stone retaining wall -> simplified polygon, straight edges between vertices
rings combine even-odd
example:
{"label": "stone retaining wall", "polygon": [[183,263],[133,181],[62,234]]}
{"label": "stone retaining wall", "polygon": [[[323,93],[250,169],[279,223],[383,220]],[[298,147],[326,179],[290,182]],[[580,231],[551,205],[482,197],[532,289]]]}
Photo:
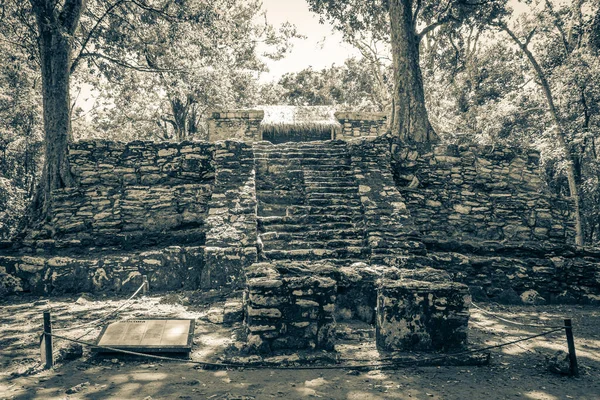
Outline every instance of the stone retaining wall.
{"label": "stone retaining wall", "polygon": [[206,228],[205,253],[206,263],[202,274],[201,287],[206,288],[219,287],[229,284],[236,284],[243,280],[243,269],[257,260],[257,239],[256,194],[254,164],[254,155],[251,146],[242,142],[232,141],[216,142],[215,160],[216,176],[212,196],[208,206],[208,215],[206,219]]}
{"label": "stone retaining wall", "polygon": [[192,289],[198,286],[203,265],[203,247],[187,247],[173,246],[162,249],[113,254],[109,253],[96,254],[92,252],[81,256],[66,256],[30,255],[0,256],[0,295],[23,291],[27,292],[52,294],[107,291],[131,293],[137,289],[142,281],[142,276],[147,274],[152,290],[175,290],[185,288]]}
{"label": "stone retaining wall", "polygon": [[412,147],[396,143],[392,145],[393,166],[399,188],[404,197],[415,224],[425,237],[460,240],[491,240],[509,242],[536,241],[551,243],[573,243],[574,231],[573,218],[568,200],[549,195],[540,176],[539,165],[539,152],[495,147],[443,145]]}
{"label": "stone retaining wall", "polygon": [[266,352],[282,349],[321,349],[332,350],[334,343],[334,314],[336,294],[336,282],[328,277],[302,270],[292,271],[272,263],[257,263],[246,270],[247,286],[244,303],[245,311],[245,324],[247,328],[247,341],[251,351]]}
{"label": "stone retaining wall", "polygon": [[250,143],[261,140],[260,124],[264,117],[264,111],[260,110],[225,110],[213,112],[208,120],[208,137],[210,142],[225,140],[239,140]]}
{"label": "stone retaining wall", "polygon": [[[52,215],[48,230],[30,233],[29,245],[45,248],[75,246],[101,246],[114,245],[133,246],[137,244],[148,246],[174,238],[176,243],[201,243],[203,239],[202,227],[206,213],[208,200],[211,196],[214,173],[213,159],[214,145],[204,142],[161,143],[139,142],[124,143],[101,141],[84,141],[70,144],[69,159],[77,187],[59,190],[53,192]],[[177,234],[183,230],[187,233],[182,236]]]}
{"label": "stone retaining wall", "polygon": [[354,168],[354,175],[359,186],[359,193],[364,213],[365,233],[371,252],[369,261],[374,264],[397,265],[399,256],[414,253],[423,253],[424,247],[420,238],[420,234],[408,209],[405,200],[395,185],[390,166],[391,157],[388,140],[384,138],[366,138],[349,141],[349,150]]}
{"label": "stone retaining wall", "polygon": [[387,351],[408,350],[440,350],[445,351],[463,348],[467,343],[469,312],[469,291],[466,285],[450,281],[448,277],[436,273],[432,268],[415,271],[404,270],[398,273],[403,276],[401,280],[382,280],[378,287],[376,337],[377,347]]}
{"label": "stone retaining wall", "polygon": [[383,113],[355,112],[336,112],[335,116],[342,126],[341,132],[336,132],[336,136],[335,139],[344,139],[344,140],[368,136],[382,136],[387,130],[387,114]]}

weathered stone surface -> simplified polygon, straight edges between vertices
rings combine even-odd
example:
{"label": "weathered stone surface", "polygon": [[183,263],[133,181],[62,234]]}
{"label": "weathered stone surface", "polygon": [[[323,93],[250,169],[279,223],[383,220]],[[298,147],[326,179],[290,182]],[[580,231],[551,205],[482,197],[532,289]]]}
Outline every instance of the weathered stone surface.
{"label": "weathered stone surface", "polygon": [[537,291],[533,290],[528,290],[521,294],[521,299],[524,304],[537,305],[545,304],[547,302],[546,301]]}
{"label": "weathered stone surface", "polygon": [[[482,147],[462,145],[432,145],[410,146],[395,142],[392,146],[393,169],[401,192],[415,224],[423,235],[430,238],[465,240],[502,240],[508,242],[534,241],[538,240],[553,243],[573,242],[574,234],[573,218],[569,200],[551,195],[543,185],[539,171],[539,154],[531,150],[521,150],[502,147]],[[415,178],[420,183],[416,186],[412,185]]]}
{"label": "weathered stone surface", "polygon": [[341,131],[336,133],[335,139],[354,139],[358,137],[371,136],[382,136],[387,130],[387,115],[383,113],[353,112],[336,112],[335,116],[342,126]]}
{"label": "weathered stone surface", "polygon": [[222,111],[214,111],[208,121],[208,133],[209,141],[230,140],[235,139],[251,143],[260,139],[260,131],[259,126],[264,117],[264,111],[260,110],[226,110]]}
{"label": "weathered stone surface", "polygon": [[[264,352],[281,349],[297,349],[310,348],[333,349],[334,331],[333,316],[336,297],[336,287],[334,279],[324,276],[320,276],[318,272],[307,269],[307,264],[290,265],[289,263],[258,263],[248,268],[248,285],[245,296],[245,322],[248,332],[248,344],[251,351]],[[258,284],[261,279],[270,284],[262,285]]]}
{"label": "weathered stone surface", "polygon": [[[373,320],[374,277],[398,279],[397,268],[418,269],[429,267],[445,270],[454,280],[469,285],[478,299],[518,303],[522,294],[534,290],[548,302],[599,304],[600,300],[600,251],[570,247],[573,231],[568,201],[548,195],[538,175],[538,153],[522,150],[437,145],[413,147],[378,137],[323,142],[272,144],[261,142],[250,145],[239,141],[174,143],[85,141],[70,145],[70,159],[77,186],[55,192],[52,220],[17,243],[1,243],[4,286],[32,292],[124,290],[134,286],[142,273],[152,274],[153,284],[171,289],[183,285],[209,287],[243,283],[245,272],[253,280],[247,268],[258,260],[326,261],[339,271],[318,273],[332,278],[339,291],[337,317]],[[249,282],[250,291],[270,290],[260,306],[278,307],[292,300],[276,297],[283,284],[270,278],[263,283]],[[312,296],[311,288],[292,289],[294,297]],[[241,113],[222,118],[259,118]],[[361,260],[366,266],[348,268]],[[194,250],[175,250],[172,245]]]}
{"label": "weathered stone surface", "polygon": [[402,350],[446,350],[460,348],[466,344],[469,314],[467,302],[469,293],[466,285],[450,282],[429,282],[406,279],[398,281],[381,280],[378,290],[376,337],[378,347],[387,351]]}

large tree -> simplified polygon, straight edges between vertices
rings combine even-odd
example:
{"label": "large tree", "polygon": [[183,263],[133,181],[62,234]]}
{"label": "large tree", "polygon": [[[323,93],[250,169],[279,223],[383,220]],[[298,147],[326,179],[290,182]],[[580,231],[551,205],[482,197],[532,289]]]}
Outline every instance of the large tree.
{"label": "large tree", "polygon": [[420,67],[419,47],[423,38],[438,27],[449,24],[458,25],[467,21],[473,24],[481,24],[503,11],[504,0],[473,1],[463,0],[447,0],[443,1],[425,0],[379,0],[373,1],[351,0],[307,0],[312,10],[327,18],[348,38],[354,38],[358,32],[370,31],[376,38],[384,38],[390,41],[393,59],[394,81],[391,133],[406,141],[422,142],[437,140],[437,135],[431,125],[425,103],[422,75]]}
{"label": "large tree", "polygon": [[543,163],[551,187],[573,198],[578,243],[597,241],[600,223],[598,203],[600,175],[597,138],[599,131],[600,69],[595,26],[600,10],[600,3],[596,0],[580,0],[569,3],[547,0],[521,1],[520,13],[510,14],[491,22],[500,29],[486,32],[468,26],[458,30],[440,29],[426,39],[424,68],[430,100],[436,106],[434,118],[446,138],[452,137],[489,143],[507,143],[514,146],[535,147],[541,150]]}
{"label": "large tree", "polygon": [[[105,58],[85,67],[90,70],[101,70],[102,74],[90,81],[89,73],[77,74],[76,83],[82,82],[92,86],[97,94],[94,108],[77,121],[78,128],[82,122],[92,122],[91,128],[76,129],[76,136],[94,135],[125,140],[139,138],[169,140],[183,140],[193,138],[204,138],[206,117],[211,109],[248,107],[255,103],[259,76],[266,68],[265,59],[278,59],[285,55],[297,35],[295,27],[286,23],[277,28],[269,24],[258,0],[214,0],[210,3],[214,13],[200,24],[192,19],[177,23],[141,24],[135,14],[127,15],[133,29],[120,39],[124,46],[143,55],[142,62],[162,69],[153,73],[141,68],[124,68]],[[158,44],[150,52],[146,50],[147,37]]]}
{"label": "large tree", "polygon": [[[51,204],[51,191],[73,185],[67,155],[68,143],[72,136],[71,127],[73,104],[70,94],[72,77],[77,73],[84,74],[83,83],[95,75],[96,81],[118,83],[123,81],[127,70],[158,76],[182,71],[183,67],[172,62],[178,58],[187,59],[189,54],[176,54],[182,47],[170,46],[191,32],[202,38],[190,46],[186,51],[190,53],[195,52],[203,56],[211,52],[233,55],[256,50],[256,46],[237,46],[236,42],[250,43],[258,35],[244,35],[245,23],[238,29],[213,29],[222,26],[236,27],[237,20],[229,18],[231,10],[248,9],[238,6],[248,4],[258,5],[259,1],[233,0],[221,0],[208,2],[203,0],[3,0],[0,4],[0,39],[26,49],[39,66],[42,84],[45,159],[42,177],[32,209],[31,217],[38,221],[46,216]],[[178,117],[191,115],[186,97],[172,98],[172,110],[176,113],[183,110]],[[265,25],[263,39],[268,44],[279,45],[272,30]],[[210,69],[212,66],[209,61],[203,67]],[[182,118],[175,118],[175,124],[180,124]],[[180,132],[191,128],[177,127]],[[177,80],[170,79],[170,86]],[[204,60],[211,60],[209,55]]]}

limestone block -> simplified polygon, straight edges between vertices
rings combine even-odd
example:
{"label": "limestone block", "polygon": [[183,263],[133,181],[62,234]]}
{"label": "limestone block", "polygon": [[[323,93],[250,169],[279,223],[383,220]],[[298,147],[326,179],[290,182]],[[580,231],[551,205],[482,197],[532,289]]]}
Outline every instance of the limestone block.
{"label": "limestone block", "polygon": [[467,342],[467,332],[469,315],[467,303],[469,293],[467,285],[451,282],[428,282],[408,279],[398,281],[382,280],[378,289],[376,336],[378,348],[389,351],[402,350],[439,350],[446,351],[463,347]]}

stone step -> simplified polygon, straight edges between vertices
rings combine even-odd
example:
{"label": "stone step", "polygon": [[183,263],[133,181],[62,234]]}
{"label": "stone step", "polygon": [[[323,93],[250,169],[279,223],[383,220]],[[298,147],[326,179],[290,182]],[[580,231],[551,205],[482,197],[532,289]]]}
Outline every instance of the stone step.
{"label": "stone step", "polygon": [[285,152],[265,152],[255,151],[254,156],[254,160],[258,159],[273,160],[291,160],[300,161],[309,163],[313,162],[318,163],[326,162],[334,160],[343,160],[348,163],[351,162],[346,152],[335,152],[307,153]]}
{"label": "stone step", "polygon": [[362,230],[356,229],[337,229],[335,230],[315,230],[299,232],[287,232],[269,231],[259,234],[263,243],[266,241],[280,240],[284,241],[301,240],[321,240],[333,237],[341,239],[358,239],[362,238],[363,234]]}
{"label": "stone step", "polygon": [[312,206],[327,206],[342,205],[360,207],[361,203],[358,197],[354,198],[343,197],[341,198],[316,198],[308,197],[306,203],[307,205]]}
{"label": "stone step", "polygon": [[322,229],[326,230],[335,229],[355,229],[355,223],[341,222],[324,222],[316,224],[304,224],[282,223],[284,224],[269,223],[265,226],[264,221],[259,220],[258,227],[259,232],[306,232],[312,230]]}
{"label": "stone step", "polygon": [[330,192],[311,190],[307,191],[306,196],[307,199],[339,199],[358,200],[359,198],[357,189],[353,191],[349,191],[351,190],[340,192],[341,191],[335,192]]}
{"label": "stone step", "polygon": [[306,185],[306,192],[313,194],[322,193],[333,194],[337,193],[341,194],[350,193],[358,193],[358,189],[355,185],[351,185],[341,184],[336,186],[334,185],[324,185],[318,184],[320,185]]}
{"label": "stone step", "polygon": [[295,149],[318,148],[336,147],[340,147],[347,148],[347,143],[341,140],[327,140],[325,141],[318,141],[296,142],[288,142],[276,144],[266,141],[253,143],[253,148],[259,148],[282,149]]}
{"label": "stone step", "polygon": [[307,214],[292,214],[288,212],[286,215],[279,214],[271,215],[260,215],[256,218],[263,221],[265,227],[266,226],[276,224],[276,225],[285,224],[312,224],[331,223],[335,222],[342,223],[349,223],[360,224],[362,230],[363,220],[362,215],[358,214],[353,215],[335,214],[317,214],[313,215]]}
{"label": "stone step", "polygon": [[304,180],[307,182],[333,181],[344,180],[355,182],[354,176],[352,175],[351,171],[316,171],[304,170],[303,173]]}
{"label": "stone step", "polygon": [[349,172],[354,170],[354,167],[348,163],[348,164],[340,162],[331,162],[331,164],[320,163],[318,164],[312,164],[302,163],[305,176],[318,175],[322,176],[328,174],[338,173],[343,174],[348,174]]}
{"label": "stone step", "polygon": [[283,249],[287,250],[304,249],[342,249],[350,247],[364,247],[365,245],[364,241],[359,239],[353,239],[335,240],[312,241],[301,241],[303,240],[287,241],[278,240],[270,241],[263,241],[263,251]]}
{"label": "stone step", "polygon": [[355,259],[360,259],[366,257],[369,253],[369,249],[365,247],[349,247],[342,249],[305,249],[283,250],[268,250],[261,252],[267,259],[276,260],[311,260],[334,259],[348,258]]}
{"label": "stone step", "polygon": [[310,216],[319,215],[342,215],[355,216],[362,215],[362,207],[359,205],[353,205],[346,204],[342,205],[330,205],[320,206],[316,205],[294,206],[288,206],[288,215],[312,215]]}
{"label": "stone step", "polygon": [[354,179],[350,177],[322,177],[318,179],[310,178],[305,177],[304,182],[306,188],[317,188],[321,187],[326,188],[352,187],[356,189],[358,185]]}

